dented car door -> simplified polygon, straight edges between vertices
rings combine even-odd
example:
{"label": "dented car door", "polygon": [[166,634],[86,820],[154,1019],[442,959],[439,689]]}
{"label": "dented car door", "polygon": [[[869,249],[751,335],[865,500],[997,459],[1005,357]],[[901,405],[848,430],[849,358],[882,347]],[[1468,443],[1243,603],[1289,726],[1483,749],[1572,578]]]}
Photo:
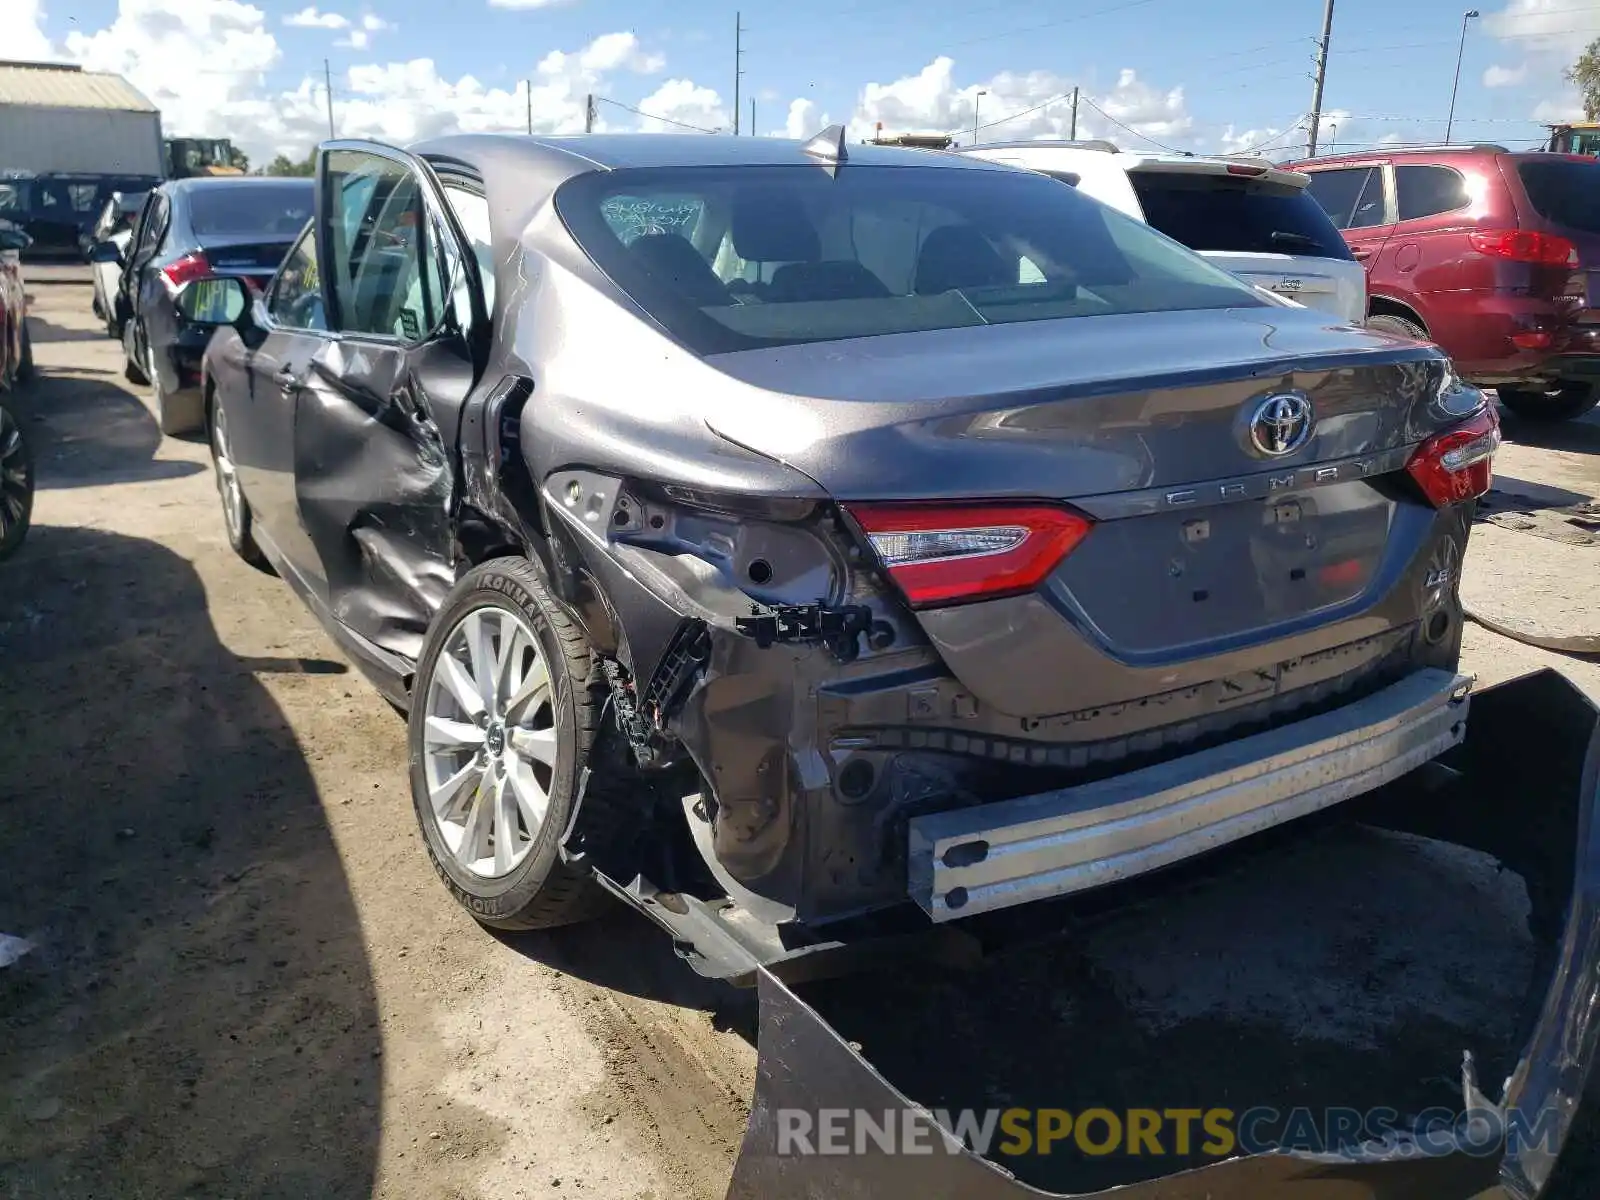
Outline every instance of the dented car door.
{"label": "dented car door", "polygon": [[469,287],[458,239],[445,218],[436,183],[418,161],[390,148],[366,143],[337,143],[326,148],[319,162],[318,217],[319,256],[334,333],[313,353],[296,397],[293,442],[296,498],[303,528],[320,561],[332,615],[354,633],[388,653],[415,659],[430,618],[454,581],[454,436],[459,410],[476,378],[468,336],[475,305],[458,301]]}

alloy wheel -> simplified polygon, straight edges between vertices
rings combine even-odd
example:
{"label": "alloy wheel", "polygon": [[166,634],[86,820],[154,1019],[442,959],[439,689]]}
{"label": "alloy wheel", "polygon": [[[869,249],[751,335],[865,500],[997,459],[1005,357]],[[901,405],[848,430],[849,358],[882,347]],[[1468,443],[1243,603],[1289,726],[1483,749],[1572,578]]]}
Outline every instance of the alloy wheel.
{"label": "alloy wheel", "polygon": [[519,616],[496,605],[483,605],[464,614],[445,637],[423,700],[425,776],[430,806],[443,844],[461,867],[486,880],[504,877],[522,864],[534,844],[547,812],[558,752],[553,683],[549,665],[530,626]]}
{"label": "alloy wheel", "polygon": [[243,538],[243,498],[227,434],[224,410],[218,403],[214,409],[213,432],[213,457],[217,488],[223,507],[225,520],[230,537],[236,545]]}
{"label": "alloy wheel", "polygon": [[0,546],[9,543],[18,527],[26,523],[31,511],[33,484],[32,464],[17,421],[8,409],[0,406]]}

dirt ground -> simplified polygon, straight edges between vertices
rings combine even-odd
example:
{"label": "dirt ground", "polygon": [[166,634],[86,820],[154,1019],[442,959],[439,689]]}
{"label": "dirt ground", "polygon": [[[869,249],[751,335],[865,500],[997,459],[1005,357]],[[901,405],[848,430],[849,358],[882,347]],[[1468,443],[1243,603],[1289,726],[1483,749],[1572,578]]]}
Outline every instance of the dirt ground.
{"label": "dirt ground", "polygon": [[744,997],[700,986],[649,924],[623,911],[582,935],[489,937],[443,892],[419,842],[405,779],[404,722],[345,662],[280,581],[242,564],[227,548],[203,443],[160,438],[141,389],[124,382],[119,348],[97,329],[85,284],[44,282],[39,271],[30,284],[38,379],[14,398],[39,462],[35,524],[23,553],[0,569],[0,932],[32,941],[38,949],[0,973],[0,1195],[10,1200],[285,1197],[499,1200],[577,1194],[631,1200],[721,1197],[743,1131],[755,1063]]}
{"label": "dirt ground", "polygon": [[[38,461],[40,490],[29,545],[0,571],[0,933],[28,939],[36,948],[0,973],[0,1196],[10,1200],[287,1197],[481,1200],[582,1195],[621,1200],[722,1197],[744,1127],[754,1068],[751,996],[697,982],[651,925],[623,911],[582,931],[494,938],[471,921],[436,882],[417,837],[405,777],[404,723],[348,665],[280,581],[241,564],[227,549],[203,443],[159,437],[143,389],[124,382],[120,353],[91,316],[84,272],[33,271],[31,328],[41,377],[14,398]],[[1117,1037],[1158,1038],[1129,997],[1180,996],[1190,1019],[1228,1019],[1232,981],[1160,968],[1162,945],[1120,935],[1084,952],[1126,1019]],[[1499,472],[1567,503],[1600,495],[1600,418],[1548,431],[1508,430]],[[1600,700],[1600,661],[1551,654],[1469,627],[1466,666],[1489,683],[1552,664]],[[1215,920],[1176,912],[1172,935],[1214,964],[1226,959],[1226,943],[1206,941],[1231,920],[1225,894]],[[1350,947],[1309,943],[1289,924],[1279,931],[1284,975],[1303,975]],[[1304,871],[1314,908],[1341,882],[1321,858]],[[1048,986],[1016,1011],[1053,1010]],[[1493,948],[1514,968],[1522,947]],[[1434,1012],[1454,1029],[1471,1015]],[[1086,989],[1085,1013],[1108,1000]],[[1364,1025],[1348,1037],[1379,1045]],[[1514,552],[1540,554],[1531,535]],[[1291,1020],[1318,1019],[1315,1002]]]}

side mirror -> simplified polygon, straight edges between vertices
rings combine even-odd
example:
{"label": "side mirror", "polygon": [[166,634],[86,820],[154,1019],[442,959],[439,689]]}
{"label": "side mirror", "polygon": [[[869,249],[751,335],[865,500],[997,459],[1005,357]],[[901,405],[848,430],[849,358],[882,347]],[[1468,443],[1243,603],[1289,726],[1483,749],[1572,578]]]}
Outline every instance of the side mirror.
{"label": "side mirror", "polygon": [[244,284],[239,278],[221,277],[193,281],[181,290],[175,298],[175,305],[181,317],[196,325],[215,327],[236,325],[249,309],[250,299]]}
{"label": "side mirror", "polygon": [[122,250],[115,242],[108,240],[95,243],[90,249],[88,257],[91,263],[120,263],[122,259]]}
{"label": "side mirror", "polygon": [[33,238],[20,228],[10,227],[12,228],[0,228],[0,251],[20,251],[28,248],[32,244]]}

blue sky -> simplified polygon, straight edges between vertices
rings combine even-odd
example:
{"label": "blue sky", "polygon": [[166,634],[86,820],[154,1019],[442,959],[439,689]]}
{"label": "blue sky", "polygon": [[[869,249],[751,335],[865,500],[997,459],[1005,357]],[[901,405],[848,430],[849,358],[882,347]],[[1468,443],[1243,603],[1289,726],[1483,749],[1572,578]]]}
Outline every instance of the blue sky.
{"label": "blue sky", "polygon": [[[275,0],[4,0],[0,41],[126,73],[162,105],[170,132],[233,133],[259,152],[309,141],[325,129],[320,88],[323,57],[333,64],[336,106],[357,132],[406,136],[452,124],[473,128],[514,127],[526,120],[521,79],[535,78],[536,129],[566,129],[581,120],[581,98],[587,91],[688,124],[725,126],[731,121],[735,4],[702,4],[673,9],[624,0],[503,1],[335,0],[316,8]],[[1032,4],[986,0],[816,0],[815,5],[741,0],[745,52],[741,122],[748,133],[749,99],[756,98],[758,133],[808,129],[828,118],[868,131],[878,119],[895,129],[971,129],[974,101],[984,124],[1041,104],[1077,84],[1086,93],[1079,134],[1110,135],[1129,147],[1159,143],[1197,149],[1302,146],[1323,0],[1288,0],[1269,8],[1233,0],[1045,0]],[[1378,0],[1337,0],[1325,105],[1339,145],[1443,136],[1464,6],[1459,0],[1418,0],[1404,7]],[[1515,0],[1485,8],[1468,29],[1456,118],[1456,136],[1524,143],[1541,135],[1538,121],[1572,114],[1575,97],[1559,73],[1600,30],[1600,0]],[[1068,105],[1057,102],[982,133],[987,139],[1064,133]],[[633,127],[638,119],[610,104],[601,113],[609,127]]]}

